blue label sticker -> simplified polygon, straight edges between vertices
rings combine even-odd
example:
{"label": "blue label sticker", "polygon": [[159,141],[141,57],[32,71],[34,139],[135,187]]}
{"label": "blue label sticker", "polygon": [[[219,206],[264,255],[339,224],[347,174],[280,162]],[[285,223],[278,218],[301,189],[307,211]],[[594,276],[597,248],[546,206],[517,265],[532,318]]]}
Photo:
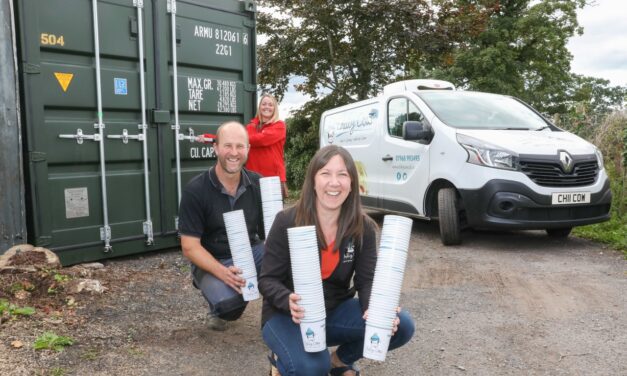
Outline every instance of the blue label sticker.
{"label": "blue label sticker", "polygon": [[114,94],[117,95],[126,95],[128,94],[127,83],[127,79],[123,78],[114,78]]}

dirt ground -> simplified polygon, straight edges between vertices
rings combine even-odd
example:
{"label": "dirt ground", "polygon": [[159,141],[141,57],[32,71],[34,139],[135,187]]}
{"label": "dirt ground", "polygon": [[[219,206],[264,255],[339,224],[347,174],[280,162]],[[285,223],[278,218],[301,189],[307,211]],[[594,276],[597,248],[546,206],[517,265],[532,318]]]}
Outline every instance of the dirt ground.
{"label": "dirt ground", "polygon": [[[555,240],[538,231],[514,232],[464,232],[462,246],[445,247],[440,244],[436,224],[415,221],[401,304],[412,313],[416,323],[416,335],[408,345],[389,354],[385,363],[363,360],[358,362],[364,375],[627,375],[627,262],[622,255],[592,242],[572,237],[565,240]],[[206,303],[191,283],[188,264],[177,249],[150,254],[104,261],[105,269],[87,271],[79,266],[53,271],[42,271],[36,278],[31,275],[0,275],[0,297],[20,306],[33,306],[37,312],[30,316],[3,316],[0,326],[0,375],[267,375],[267,351],[260,337],[260,301],[252,302],[241,319],[230,324],[228,332],[213,332],[205,327]],[[69,282],[58,274],[74,278],[88,277],[100,280],[107,289],[103,294],[90,293],[68,294],[63,287]],[[34,340],[46,331],[73,338],[74,343],[61,351],[33,349]],[[30,291],[19,299],[14,296],[21,289]],[[24,281],[40,281],[31,286]]]}

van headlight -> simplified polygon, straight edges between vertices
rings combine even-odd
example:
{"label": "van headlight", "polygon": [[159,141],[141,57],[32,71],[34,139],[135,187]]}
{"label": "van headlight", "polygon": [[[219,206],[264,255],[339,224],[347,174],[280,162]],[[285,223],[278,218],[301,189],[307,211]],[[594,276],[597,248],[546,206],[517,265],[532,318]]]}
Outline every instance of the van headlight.
{"label": "van headlight", "polygon": [[460,134],[457,134],[457,142],[468,152],[468,157],[467,162],[473,164],[495,168],[511,170],[518,170],[518,155],[515,153],[496,146],[472,137]]}
{"label": "van headlight", "polygon": [[597,148],[595,148],[595,152],[597,159],[599,170],[602,170],[604,167],[604,162],[602,152]]}

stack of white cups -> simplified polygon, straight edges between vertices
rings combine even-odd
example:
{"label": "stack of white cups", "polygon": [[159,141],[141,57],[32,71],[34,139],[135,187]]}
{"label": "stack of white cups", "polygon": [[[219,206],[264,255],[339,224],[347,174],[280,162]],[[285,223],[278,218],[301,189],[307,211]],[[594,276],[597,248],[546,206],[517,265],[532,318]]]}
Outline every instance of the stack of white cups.
{"label": "stack of white cups", "polygon": [[326,315],[319,257],[318,245],[315,226],[304,226],[288,228],[288,237],[293,281],[295,293],[299,295],[301,299],[297,302],[304,310],[304,316],[301,320],[300,328],[305,351],[312,352],[326,351]]}
{"label": "stack of white cups", "polygon": [[408,218],[392,215],[385,215],[381,234],[380,245],[369,304],[364,343],[363,357],[384,362],[392,334],[393,323],[396,317],[399,303],[413,220]]}
{"label": "stack of white cups", "polygon": [[245,279],[245,285],[242,289],[242,293],[244,301],[249,301],[254,300],[260,297],[257,280],[257,274],[253,255],[243,210],[234,210],[236,211],[227,212],[223,214],[224,221],[229,245],[234,265],[242,270],[241,277]]}
{"label": "stack of white cups", "polygon": [[272,177],[267,177],[259,179],[262,203],[264,226],[266,238],[267,237],[277,213],[283,210],[283,201],[280,178],[277,175]]}

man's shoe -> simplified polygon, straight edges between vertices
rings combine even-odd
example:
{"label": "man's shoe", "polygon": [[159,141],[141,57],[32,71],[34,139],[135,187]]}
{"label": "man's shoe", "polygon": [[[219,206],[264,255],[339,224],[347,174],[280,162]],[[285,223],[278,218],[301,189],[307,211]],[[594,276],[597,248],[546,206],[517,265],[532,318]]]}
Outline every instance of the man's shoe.
{"label": "man's shoe", "polygon": [[207,325],[209,329],[216,331],[222,331],[226,330],[226,320],[222,319],[216,315],[210,314],[208,316]]}

